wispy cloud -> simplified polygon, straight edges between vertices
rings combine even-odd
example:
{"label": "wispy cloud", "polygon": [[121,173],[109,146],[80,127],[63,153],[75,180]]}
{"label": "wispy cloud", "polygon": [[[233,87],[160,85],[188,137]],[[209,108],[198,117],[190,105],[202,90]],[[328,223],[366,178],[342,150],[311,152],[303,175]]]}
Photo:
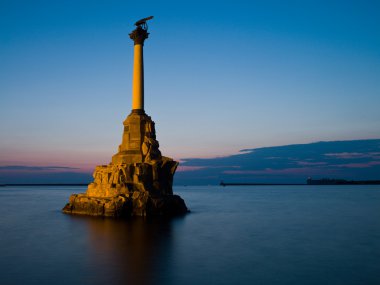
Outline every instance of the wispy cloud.
{"label": "wispy cloud", "polygon": [[318,166],[327,165],[327,162],[317,162],[301,161],[297,161],[297,163],[296,161],[297,165],[304,166]]}
{"label": "wispy cloud", "polygon": [[294,168],[274,169],[268,168],[261,170],[229,170],[223,171],[224,174],[241,175],[248,175],[246,174],[255,175],[280,175],[278,174],[285,175],[283,174],[290,175],[313,175],[326,172],[323,170],[315,168],[308,168],[304,167],[302,168]]}
{"label": "wispy cloud", "polygon": [[380,161],[369,161],[371,162],[359,163],[349,163],[345,164],[331,165],[335,167],[346,168],[369,168],[378,165],[380,165]]}
{"label": "wispy cloud", "polygon": [[182,172],[193,171],[200,170],[206,168],[205,166],[180,166],[182,165],[178,166],[177,171],[178,172]]}
{"label": "wispy cloud", "polygon": [[61,166],[33,166],[15,165],[8,165],[4,166],[0,166],[0,171],[21,171],[19,172],[28,171],[38,171],[36,172],[43,171],[64,171],[73,170],[77,170],[80,168]]}
{"label": "wispy cloud", "polygon": [[177,169],[178,172],[194,171],[206,169],[239,169],[242,167],[240,166],[235,165],[233,166],[226,166],[222,165],[218,166],[185,166],[179,165]]}

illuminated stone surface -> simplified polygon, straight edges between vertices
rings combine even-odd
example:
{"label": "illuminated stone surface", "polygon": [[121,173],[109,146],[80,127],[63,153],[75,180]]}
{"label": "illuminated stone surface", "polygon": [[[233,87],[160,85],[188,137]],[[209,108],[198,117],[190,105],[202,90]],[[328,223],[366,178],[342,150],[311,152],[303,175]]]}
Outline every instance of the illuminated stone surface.
{"label": "illuminated stone surface", "polygon": [[112,162],[107,165],[96,166],[93,175],[94,181],[88,185],[86,193],[71,195],[69,203],[63,208],[63,212],[71,214],[80,214],[98,216],[118,217],[156,215],[174,215],[183,214],[188,211],[184,201],[177,195],[173,195],[172,187],[173,179],[178,163],[172,159],[161,155],[158,141],[156,140],[155,125],[150,116],[146,115],[144,109],[143,62],[143,43],[148,36],[146,22],[141,22],[130,35],[135,44],[134,57],[132,100],[132,111],[123,123],[124,127],[122,142],[117,153],[112,158]]}

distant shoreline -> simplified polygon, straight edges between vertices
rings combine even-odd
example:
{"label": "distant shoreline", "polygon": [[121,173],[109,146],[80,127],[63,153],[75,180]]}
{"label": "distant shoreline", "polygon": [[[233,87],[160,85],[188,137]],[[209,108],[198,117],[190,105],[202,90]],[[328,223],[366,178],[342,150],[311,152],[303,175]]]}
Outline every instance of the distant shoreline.
{"label": "distant shoreline", "polygon": [[325,178],[321,179],[316,179],[308,178],[307,181],[307,185],[380,185],[380,180],[354,180],[336,179]]}
{"label": "distant shoreline", "polygon": [[30,183],[28,184],[0,184],[0,187],[9,186],[88,186],[89,183],[76,183],[72,184],[60,183],[42,183],[34,184]]}
{"label": "distant shoreline", "polygon": [[[319,186],[338,185],[336,186],[345,185],[355,185],[359,186],[366,185],[380,185],[380,181],[376,180],[370,180],[366,181],[346,181],[338,183],[335,181],[324,181],[321,183],[263,183],[226,183],[222,181],[214,186],[224,186],[222,187],[229,186],[310,186]],[[0,184],[0,187],[12,186],[88,186],[89,183],[7,183],[3,184]],[[173,185],[176,186],[183,186],[181,185]],[[317,181],[320,182],[322,181]]]}
{"label": "distant shoreline", "polygon": [[288,186],[309,185],[317,186],[340,185],[380,185],[380,180],[366,180],[356,181],[352,180],[334,179],[324,179],[314,180],[309,178],[306,183],[226,183],[222,181],[221,181],[219,185],[224,187],[227,186],[285,186],[283,185]]}
{"label": "distant shoreline", "polygon": [[301,186],[306,185],[308,184],[302,183],[223,183],[223,182],[218,185],[223,186]]}

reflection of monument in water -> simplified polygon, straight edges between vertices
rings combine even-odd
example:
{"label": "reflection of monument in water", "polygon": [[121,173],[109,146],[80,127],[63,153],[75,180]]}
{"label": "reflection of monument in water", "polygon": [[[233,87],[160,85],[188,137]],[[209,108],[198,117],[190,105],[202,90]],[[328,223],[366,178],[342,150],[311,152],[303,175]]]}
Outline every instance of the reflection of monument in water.
{"label": "reflection of monument in water", "polygon": [[144,110],[144,81],[143,58],[143,45],[148,36],[146,21],[154,17],[149,17],[136,22],[137,27],[129,36],[134,42],[134,56],[132,94],[132,111],[123,123],[124,127],[122,142],[117,153],[113,156],[110,164],[96,167],[93,175],[94,181],[89,184],[85,194],[72,194],[69,203],[62,209],[65,213],[101,216],[157,215],[164,214],[172,215],[186,213],[187,209],[183,200],[172,192],[173,175],[179,163],[169,158],[161,155],[156,137],[154,123]]}
{"label": "reflection of monument in water", "polygon": [[176,236],[174,231],[175,227],[181,224],[182,218],[173,220],[169,219],[146,219],[138,217],[131,219],[126,224],[123,220],[107,219],[82,219],[78,216],[75,222],[81,222],[81,228],[86,238],[84,247],[87,249],[86,254],[88,259],[87,266],[96,271],[100,271],[101,274],[94,273],[89,275],[90,280],[86,280],[90,284],[157,284],[173,284],[170,280],[171,276],[167,271],[174,266],[175,260],[173,257],[176,253],[175,242]]}

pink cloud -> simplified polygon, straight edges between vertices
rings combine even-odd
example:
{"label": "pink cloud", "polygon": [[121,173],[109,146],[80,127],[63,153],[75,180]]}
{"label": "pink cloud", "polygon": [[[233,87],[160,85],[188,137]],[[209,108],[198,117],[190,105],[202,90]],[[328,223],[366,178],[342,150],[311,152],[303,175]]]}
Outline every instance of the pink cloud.
{"label": "pink cloud", "polygon": [[178,166],[177,171],[177,172],[181,172],[194,171],[206,168],[205,166],[180,166],[182,165]]}
{"label": "pink cloud", "polygon": [[328,163],[324,162],[313,162],[301,161],[297,161],[297,164],[303,166],[314,166],[325,165]]}
{"label": "pink cloud", "polygon": [[55,166],[47,165],[43,166],[39,165],[0,165],[0,173],[3,174],[13,174],[32,173],[30,174],[37,173],[46,173],[44,174],[53,173],[63,173],[68,172],[83,173],[87,173],[90,171],[86,171],[82,169],[76,167],[64,166]]}
{"label": "pink cloud", "polygon": [[179,165],[177,169],[178,172],[193,171],[207,168],[208,169],[223,169],[227,168],[236,169],[240,169],[241,167],[242,166],[234,165],[230,166],[232,165],[227,166],[223,165],[217,166],[185,166]]}
{"label": "pink cloud", "polygon": [[351,159],[368,158],[372,158],[379,157],[380,153],[380,152],[359,153],[357,153],[359,152],[343,152],[339,153],[327,153],[323,155],[328,156],[343,159]]}

